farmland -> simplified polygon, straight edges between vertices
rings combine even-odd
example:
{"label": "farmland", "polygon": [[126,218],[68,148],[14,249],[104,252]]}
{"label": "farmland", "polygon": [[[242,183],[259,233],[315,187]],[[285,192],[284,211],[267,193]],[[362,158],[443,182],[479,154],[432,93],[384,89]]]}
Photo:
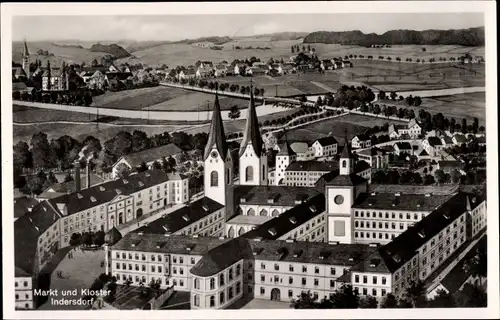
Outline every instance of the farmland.
{"label": "farmland", "polygon": [[[446,117],[453,117],[457,120],[464,118],[468,119],[468,121],[472,121],[474,117],[478,118],[480,123],[484,124],[486,120],[486,115],[485,92],[477,92],[475,93],[458,94],[456,95],[435,97],[422,99],[422,104],[417,107],[408,107],[414,109],[417,113],[421,108],[433,114],[441,113]],[[396,105],[408,108],[403,102],[387,101],[381,101],[381,103],[385,103],[391,105]]]}
{"label": "farmland", "polygon": [[382,125],[387,122],[390,123],[401,124],[402,122],[392,120],[380,119],[359,115],[347,115],[341,117],[330,119],[324,121],[318,122],[288,131],[287,138],[291,141],[305,141],[312,142],[319,137],[328,135],[332,135],[339,141],[343,141],[345,134],[346,129],[347,131],[348,139],[352,139],[356,135],[363,132],[368,128],[377,125]]}

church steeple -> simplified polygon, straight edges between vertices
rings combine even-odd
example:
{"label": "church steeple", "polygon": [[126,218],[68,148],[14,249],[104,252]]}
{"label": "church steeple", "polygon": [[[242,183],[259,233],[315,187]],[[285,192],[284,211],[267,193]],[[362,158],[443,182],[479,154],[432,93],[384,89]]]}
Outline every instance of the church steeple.
{"label": "church steeple", "polygon": [[214,108],[212,114],[212,119],[208,139],[207,144],[205,147],[203,160],[206,160],[209,156],[214,147],[218,152],[224,161],[227,156],[228,147],[227,145],[222,118],[218,96],[217,92],[215,96]]}
{"label": "church steeple", "polygon": [[26,40],[24,40],[23,47],[22,64],[22,68],[24,71],[28,79],[30,78],[30,60],[29,53]]}
{"label": "church steeple", "polygon": [[250,91],[250,100],[249,107],[247,113],[247,119],[246,126],[243,139],[240,145],[239,156],[241,157],[244,153],[246,149],[248,144],[251,144],[257,157],[261,157],[263,143],[259,128],[258,120],[256,112],[255,105],[253,90],[253,86],[251,82]]}
{"label": "church steeple", "polygon": [[28,49],[26,40],[24,40],[23,49],[23,58],[25,57],[29,57],[29,51]]}
{"label": "church steeple", "polygon": [[343,149],[340,155],[340,175],[348,175],[352,173],[353,171],[354,161],[349,145],[347,137],[347,132],[345,136],[345,141]]}

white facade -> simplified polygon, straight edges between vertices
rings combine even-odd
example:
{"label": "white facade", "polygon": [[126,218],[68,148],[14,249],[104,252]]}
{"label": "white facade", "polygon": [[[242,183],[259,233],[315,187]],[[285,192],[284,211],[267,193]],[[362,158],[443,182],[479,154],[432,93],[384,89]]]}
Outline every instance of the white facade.
{"label": "white facade", "polygon": [[251,143],[246,146],[245,152],[240,156],[239,163],[239,173],[240,185],[268,185],[268,177],[267,156],[264,149],[262,152],[260,158],[257,156]]}
{"label": "white facade", "polygon": [[276,158],[275,179],[274,181],[276,186],[277,185],[283,185],[285,182],[285,175],[286,169],[290,164],[296,160],[296,156],[294,155],[277,155]]}
{"label": "white facade", "polygon": [[14,285],[15,283],[15,310],[27,310],[34,309],[32,278],[29,276],[23,276],[17,277],[16,275]]}
{"label": "white facade", "polygon": [[315,141],[312,146],[314,149],[316,158],[323,157],[329,157],[333,156],[337,154],[337,145],[336,143],[329,145],[323,146],[317,141]]}
{"label": "white facade", "polygon": [[371,146],[371,141],[370,139],[364,140],[360,140],[358,136],[355,136],[352,140],[352,146],[353,150],[355,147],[356,149],[361,148],[367,148]]}
{"label": "white facade", "polygon": [[227,186],[233,183],[233,163],[229,153],[226,159],[223,159],[221,154],[217,150],[216,144],[214,144],[209,157],[205,160],[204,173],[204,188],[205,196],[223,205],[226,205]]}

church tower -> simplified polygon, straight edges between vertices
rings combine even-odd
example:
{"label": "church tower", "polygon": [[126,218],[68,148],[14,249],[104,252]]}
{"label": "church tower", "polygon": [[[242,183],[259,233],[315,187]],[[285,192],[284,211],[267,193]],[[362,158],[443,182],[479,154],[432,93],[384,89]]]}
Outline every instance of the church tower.
{"label": "church tower", "polygon": [[354,219],[351,208],[359,194],[363,192],[367,192],[368,185],[367,180],[362,177],[355,174],[353,169],[354,165],[354,159],[349,147],[347,138],[346,136],[344,147],[341,153],[339,163],[339,175],[326,184],[325,194],[327,195],[327,235],[329,243],[339,242],[340,243],[355,243],[354,230]]}
{"label": "church tower", "polygon": [[22,67],[26,75],[27,79],[30,79],[30,60],[29,53],[26,41],[25,39],[23,46],[22,65]]}
{"label": "church tower", "polygon": [[247,120],[244,134],[239,151],[239,175],[240,185],[268,185],[268,169],[267,154],[266,154],[262,138],[260,133],[253,92],[253,87],[251,84],[249,109],[247,111]]}
{"label": "church tower", "polygon": [[233,163],[226,140],[218,96],[216,92],[210,129],[207,144],[205,147],[203,159],[205,164],[204,177],[204,184],[205,196],[221,204],[226,206],[226,197],[228,193],[228,189],[232,186],[233,180]]}

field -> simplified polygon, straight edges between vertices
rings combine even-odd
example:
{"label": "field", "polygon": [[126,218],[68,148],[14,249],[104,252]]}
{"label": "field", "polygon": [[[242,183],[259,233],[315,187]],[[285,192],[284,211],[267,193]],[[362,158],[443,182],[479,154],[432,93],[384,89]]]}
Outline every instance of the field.
{"label": "field", "polygon": [[337,71],[347,80],[361,82],[365,83],[380,90],[389,91],[404,91],[419,90],[442,89],[458,87],[485,86],[485,68],[484,64],[475,64],[460,66],[455,66],[449,63],[431,64],[413,64],[374,60],[353,60],[354,67]]}
{"label": "field", "polygon": [[[422,99],[422,104],[417,107],[410,107],[417,113],[421,108],[433,114],[441,113],[446,117],[454,117],[460,125],[462,118],[466,118],[469,122],[473,120],[474,116],[478,118],[481,125],[485,124],[486,118],[486,113],[485,92],[477,92],[475,93],[470,93],[436,97]],[[389,104],[401,105],[401,106],[406,107],[403,102],[385,101]]]}
{"label": "field", "polygon": [[326,120],[288,131],[287,138],[291,141],[303,141],[312,142],[322,136],[332,135],[339,141],[344,141],[345,130],[347,130],[348,139],[352,139],[356,135],[363,132],[368,128],[377,125],[382,125],[387,122],[397,124],[401,124],[402,122],[391,120],[381,119],[360,115],[348,115],[340,117]]}

